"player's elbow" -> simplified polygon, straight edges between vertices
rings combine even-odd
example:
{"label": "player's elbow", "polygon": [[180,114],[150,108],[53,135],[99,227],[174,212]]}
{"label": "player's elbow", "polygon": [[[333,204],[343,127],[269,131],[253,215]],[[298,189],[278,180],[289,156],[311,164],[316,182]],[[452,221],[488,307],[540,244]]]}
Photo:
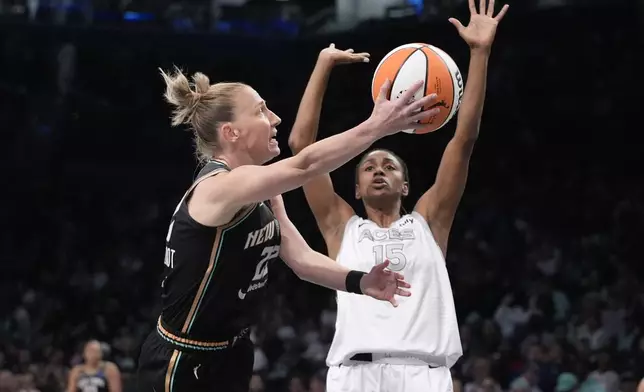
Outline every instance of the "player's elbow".
{"label": "player's elbow", "polygon": [[478,139],[479,135],[480,123],[466,123],[464,124],[459,124],[452,140],[465,147],[473,147],[475,143]]}
{"label": "player's elbow", "polygon": [[292,132],[288,140],[288,144],[293,154],[297,154],[303,150],[304,148],[310,144],[302,136],[297,135],[297,134]]}
{"label": "player's elbow", "polygon": [[283,258],[283,259],[289,267],[298,278],[302,280],[308,280],[309,273],[310,269],[306,262],[306,258],[301,255],[295,256],[287,258]]}
{"label": "player's elbow", "polygon": [[474,147],[478,138],[478,134],[463,134],[459,135],[455,135],[449,143],[447,148],[454,154],[458,154],[458,156],[462,156],[467,158],[470,157],[473,152]]}
{"label": "player's elbow", "polygon": [[287,246],[282,248],[283,249],[281,257],[287,265],[295,274],[299,278],[303,280],[308,280],[311,268],[308,262],[309,258],[308,254],[311,249],[307,246]]}
{"label": "player's elbow", "polygon": [[290,162],[291,170],[289,177],[293,178],[300,185],[323,172],[324,167],[318,162],[315,162],[319,159],[310,150],[305,148],[302,152],[288,159]]}

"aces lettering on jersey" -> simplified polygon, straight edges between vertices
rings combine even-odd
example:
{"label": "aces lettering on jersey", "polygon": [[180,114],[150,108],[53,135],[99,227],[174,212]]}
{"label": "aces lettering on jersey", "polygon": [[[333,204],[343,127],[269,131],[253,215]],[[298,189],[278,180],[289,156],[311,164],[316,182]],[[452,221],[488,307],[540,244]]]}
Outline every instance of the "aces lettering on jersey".
{"label": "aces lettering on jersey", "polygon": [[[406,267],[408,260],[404,252],[405,242],[413,240],[416,238],[413,228],[397,229],[399,228],[379,228],[377,229],[365,228],[360,231],[358,242],[369,241],[374,243],[372,250],[376,264],[382,263],[386,260],[390,260],[389,269],[393,271],[401,271]],[[405,221],[402,224],[409,223]]]}

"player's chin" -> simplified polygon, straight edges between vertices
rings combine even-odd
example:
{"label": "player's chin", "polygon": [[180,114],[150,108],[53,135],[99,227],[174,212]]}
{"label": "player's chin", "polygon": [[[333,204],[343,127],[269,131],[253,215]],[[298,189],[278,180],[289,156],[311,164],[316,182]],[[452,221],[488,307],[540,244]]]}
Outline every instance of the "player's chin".
{"label": "player's chin", "polygon": [[268,149],[269,153],[271,156],[271,158],[273,158],[279,155],[280,155],[281,151],[278,144],[269,144]]}
{"label": "player's chin", "polygon": [[278,144],[275,142],[276,143],[271,142],[268,146],[266,152],[266,153],[268,157],[267,161],[268,161],[280,155],[281,151]]}
{"label": "player's chin", "polygon": [[389,187],[384,187],[382,188],[373,188],[369,189],[368,193],[370,197],[374,198],[389,197],[394,193]]}

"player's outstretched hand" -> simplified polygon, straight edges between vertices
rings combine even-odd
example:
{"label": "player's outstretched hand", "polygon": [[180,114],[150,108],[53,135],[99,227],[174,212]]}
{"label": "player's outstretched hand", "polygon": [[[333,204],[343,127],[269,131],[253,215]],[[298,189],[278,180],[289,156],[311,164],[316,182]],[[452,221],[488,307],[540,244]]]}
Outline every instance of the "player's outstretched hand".
{"label": "player's outstretched hand", "polygon": [[336,48],[333,42],[330,46],[322,50],[319,55],[319,59],[326,61],[332,65],[355,63],[368,63],[370,60],[370,54],[366,52],[355,53],[353,49],[341,50]]}
{"label": "player's outstretched hand", "polygon": [[449,22],[453,24],[457,29],[460,36],[464,39],[471,49],[480,49],[489,51],[494,40],[498,24],[504,17],[510,5],[504,5],[496,16],[494,16],[495,0],[480,0],[479,5],[479,10],[476,9],[475,0],[468,0],[470,12],[470,19],[469,23],[466,27],[458,20],[450,17]]}
{"label": "player's outstretched hand", "polygon": [[414,101],[414,96],[424,85],[424,81],[420,80],[415,83],[407,90],[402,93],[398,99],[389,99],[391,87],[391,81],[387,80],[382,86],[378,97],[376,100],[372,114],[368,121],[384,136],[394,134],[406,129],[419,128],[425,125],[419,122],[438,114],[440,110],[438,107],[430,109],[422,110],[430,107],[438,100],[435,93]]}
{"label": "player's outstretched hand", "polygon": [[386,269],[389,264],[389,260],[388,260],[373,267],[370,272],[362,277],[360,284],[361,289],[364,294],[380,300],[389,301],[394,307],[399,306],[394,295],[399,295],[408,297],[412,294],[405,289],[412,287],[404,279],[403,275]]}

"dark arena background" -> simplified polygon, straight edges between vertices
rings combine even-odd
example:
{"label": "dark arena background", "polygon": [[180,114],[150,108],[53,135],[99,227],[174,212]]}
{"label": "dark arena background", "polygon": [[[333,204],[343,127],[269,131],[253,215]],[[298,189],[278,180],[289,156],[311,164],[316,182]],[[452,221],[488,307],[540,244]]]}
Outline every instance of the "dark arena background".
{"label": "dark arena background", "polygon": [[[387,0],[181,1],[35,0],[0,0],[0,156],[2,171],[0,261],[0,392],[66,392],[69,369],[80,363],[84,343],[93,338],[101,342],[104,358],[120,367],[124,392],[137,391],[134,376],[141,343],[156,321],[165,236],[173,209],[195,176],[197,167],[190,133],[170,127],[170,107],[162,100],[163,82],[157,69],[178,65],[188,72],[203,71],[214,81],[243,81],[254,87],[283,120],[278,137],[284,157],[290,156],[287,140],[303,90],[320,50],[330,44],[372,53],[373,62],[339,67],[333,72],[322,115],[320,137],[326,137],[356,125],[371,113],[370,81],[377,62],[392,48],[408,42],[428,42],[447,51],[466,75],[469,49],[446,19],[452,15],[467,22],[467,2],[459,0],[401,1]],[[498,32],[490,62],[487,99],[468,184],[451,236],[447,260],[465,353],[452,370],[456,391],[561,391],[565,380],[576,377],[583,391],[634,392],[644,375],[644,256],[643,95],[643,1],[599,0],[507,0],[511,7]],[[324,392],[325,357],[335,328],[334,292],[300,281],[289,269],[277,262],[270,272],[271,298],[251,336],[257,347],[251,391]],[[442,151],[454,131],[455,119],[441,131],[426,135],[396,135],[377,142],[401,155],[410,168],[412,202],[433,182]],[[300,188],[283,196],[292,220],[315,250],[326,249]],[[353,201],[355,165],[349,164],[333,173],[337,192]]]}

